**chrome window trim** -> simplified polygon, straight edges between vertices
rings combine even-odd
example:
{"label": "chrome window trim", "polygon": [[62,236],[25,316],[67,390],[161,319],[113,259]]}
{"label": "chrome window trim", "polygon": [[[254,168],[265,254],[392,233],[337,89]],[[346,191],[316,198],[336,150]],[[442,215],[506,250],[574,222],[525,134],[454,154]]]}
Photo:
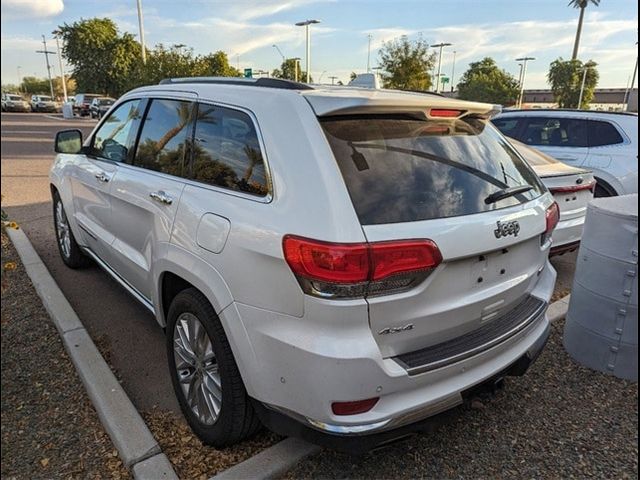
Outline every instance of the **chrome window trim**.
{"label": "chrome window trim", "polygon": [[[180,177],[148,169],[125,162],[118,162],[108,159],[105,160],[124,168],[130,168],[143,171],[160,177],[182,182],[188,185],[211,190],[215,192],[256,202],[267,204],[272,202],[274,198],[274,192],[271,169],[267,154],[263,136],[255,115],[252,111],[244,107],[229,104],[222,102],[218,102],[200,99],[194,92],[180,91],[175,95],[173,91],[166,91],[160,92],[160,96],[154,95],[155,91],[144,92],[144,95],[137,95],[128,97],[124,97],[118,102],[117,106],[131,100],[140,100],[144,99],[151,100],[155,99],[176,100],[186,100],[239,111],[248,115],[252,121],[259,143],[265,167],[265,176],[267,181],[268,193],[264,196],[258,196],[209,184],[184,177]],[[88,137],[87,141],[93,142],[94,134],[105,119],[102,120]],[[164,97],[170,93],[173,95]],[[115,110],[116,106],[111,107]]]}
{"label": "chrome window trim", "polygon": [[271,169],[267,154],[263,136],[255,115],[252,111],[244,107],[198,98],[197,103],[220,107],[241,112],[247,115],[251,120],[258,140],[265,169],[265,175],[268,191],[266,195],[262,196],[254,195],[239,191],[233,190],[218,186],[190,179],[185,179],[193,183],[194,186],[205,188],[210,188],[216,191],[264,203],[270,203],[273,198],[273,186]]}

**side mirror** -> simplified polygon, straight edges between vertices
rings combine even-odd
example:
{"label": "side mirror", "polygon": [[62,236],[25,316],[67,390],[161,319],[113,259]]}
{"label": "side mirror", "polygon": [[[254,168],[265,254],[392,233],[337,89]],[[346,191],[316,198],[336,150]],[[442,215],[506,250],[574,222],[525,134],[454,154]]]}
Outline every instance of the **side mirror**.
{"label": "side mirror", "polygon": [[66,130],[57,132],[55,140],[55,147],[54,149],[56,153],[71,154],[81,153],[83,140],[81,131],[77,129],[73,129],[71,130]]}

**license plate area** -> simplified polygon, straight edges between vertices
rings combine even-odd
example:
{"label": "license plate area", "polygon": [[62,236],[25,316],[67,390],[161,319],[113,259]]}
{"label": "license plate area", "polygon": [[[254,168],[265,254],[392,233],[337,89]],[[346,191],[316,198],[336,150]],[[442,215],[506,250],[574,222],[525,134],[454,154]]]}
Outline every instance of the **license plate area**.
{"label": "license plate area", "polygon": [[476,256],[470,263],[469,289],[479,289],[484,288],[488,285],[493,285],[501,282],[514,274],[511,270],[511,259],[513,255],[509,248],[504,248],[500,250]]}

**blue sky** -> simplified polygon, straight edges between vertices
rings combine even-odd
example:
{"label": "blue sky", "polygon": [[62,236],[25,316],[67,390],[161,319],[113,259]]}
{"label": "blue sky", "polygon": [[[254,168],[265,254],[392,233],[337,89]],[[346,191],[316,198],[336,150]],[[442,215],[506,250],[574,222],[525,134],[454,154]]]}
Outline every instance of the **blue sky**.
{"label": "blue sky", "polygon": [[[280,65],[281,58],[272,45],[276,43],[287,57],[305,57],[304,30],[292,24],[311,17],[323,21],[312,29],[312,76],[326,82],[332,75],[346,81],[351,71],[365,72],[367,60],[367,35],[372,34],[372,65],[377,65],[377,50],[383,42],[404,34],[412,38],[421,36],[431,43],[448,42],[455,44],[443,54],[443,72],[450,74],[453,66],[453,51],[456,51],[455,77],[459,78],[470,62],[489,56],[494,57],[500,66],[517,76],[518,66],[514,59],[526,55],[538,58],[529,65],[526,88],[546,88],[545,76],[550,62],[559,56],[570,57],[579,12],[567,6],[568,0],[244,0],[229,1],[209,0],[143,0],[146,44],[187,44],[198,54],[222,49],[227,52],[234,67],[270,70]],[[121,30],[137,34],[136,0],[2,0],[1,66],[2,84],[17,81],[19,65],[22,75],[46,76],[43,56],[34,52],[42,47],[41,34],[51,39],[51,33],[58,25],[86,18],[107,16],[115,20]],[[631,75],[637,53],[638,9],[636,0],[602,0],[600,7],[588,7],[579,57],[596,61],[600,67],[600,87],[625,87]],[[49,48],[56,49],[53,40]]]}

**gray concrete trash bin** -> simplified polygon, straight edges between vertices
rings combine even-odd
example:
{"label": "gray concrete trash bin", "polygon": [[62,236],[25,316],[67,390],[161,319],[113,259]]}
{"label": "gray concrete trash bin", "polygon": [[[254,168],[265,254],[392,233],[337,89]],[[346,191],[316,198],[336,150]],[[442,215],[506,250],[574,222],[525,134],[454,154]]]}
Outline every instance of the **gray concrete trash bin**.
{"label": "gray concrete trash bin", "polygon": [[68,119],[74,118],[73,117],[73,105],[71,102],[67,102],[62,105],[62,110],[63,118]]}
{"label": "gray concrete trash bin", "polygon": [[638,377],[638,194],[594,199],[588,206],[584,230],[578,255],[574,280],[564,331],[564,345],[566,350],[578,363],[593,369],[615,375],[620,378],[637,381]]}

